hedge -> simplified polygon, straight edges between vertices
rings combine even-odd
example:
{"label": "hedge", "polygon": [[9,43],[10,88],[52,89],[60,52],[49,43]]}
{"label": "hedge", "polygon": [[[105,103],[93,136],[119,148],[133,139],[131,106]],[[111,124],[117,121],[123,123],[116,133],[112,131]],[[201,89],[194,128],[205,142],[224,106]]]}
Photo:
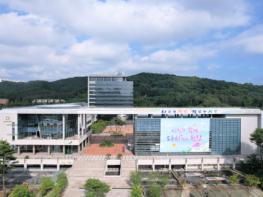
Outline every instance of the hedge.
{"label": "hedge", "polygon": [[63,171],[62,173],[58,174],[54,188],[50,191],[46,197],[58,197],[62,196],[62,194],[68,183],[68,180],[66,175]]}

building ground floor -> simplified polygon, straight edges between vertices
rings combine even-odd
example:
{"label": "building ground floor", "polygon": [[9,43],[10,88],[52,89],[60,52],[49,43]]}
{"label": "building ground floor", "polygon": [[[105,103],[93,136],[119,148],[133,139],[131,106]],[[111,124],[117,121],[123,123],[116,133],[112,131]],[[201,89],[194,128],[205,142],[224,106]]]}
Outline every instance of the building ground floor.
{"label": "building ground floor", "polygon": [[12,144],[17,154],[29,153],[30,154],[37,154],[41,153],[54,154],[58,153],[69,154],[80,153],[90,142],[90,138],[89,137],[85,138],[80,141],[72,143],[70,141],[66,143],[62,142],[63,143],[55,143],[57,145],[54,145],[54,143],[47,141],[49,140],[42,140],[41,143],[35,143],[34,140],[32,140],[27,143],[16,143],[16,142]]}
{"label": "building ground floor", "polygon": [[52,154],[50,155],[45,153],[33,154],[23,154],[16,154],[17,159],[16,166],[24,169],[43,170],[58,170],[62,168],[72,168],[78,170],[78,166],[80,167],[84,165],[82,170],[85,171],[85,165],[90,167],[87,170],[93,169],[98,171],[97,175],[101,177],[113,175],[124,176],[129,176],[130,171],[140,171],[144,172],[151,171],[217,171],[224,169],[235,169],[237,164],[246,158],[243,156],[211,156],[207,155],[199,156],[195,155],[183,156],[134,156],[128,155],[120,157],[116,156],[86,156],[77,154],[73,154],[66,156],[62,153]]}

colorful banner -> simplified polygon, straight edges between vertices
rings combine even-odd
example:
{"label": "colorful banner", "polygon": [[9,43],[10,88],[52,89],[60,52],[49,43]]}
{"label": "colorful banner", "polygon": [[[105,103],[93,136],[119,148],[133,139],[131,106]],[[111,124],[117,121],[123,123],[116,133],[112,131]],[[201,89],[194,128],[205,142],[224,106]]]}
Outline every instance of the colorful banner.
{"label": "colorful banner", "polygon": [[160,148],[160,152],[209,152],[209,141],[210,119],[208,118],[165,118],[161,120],[161,133]]}

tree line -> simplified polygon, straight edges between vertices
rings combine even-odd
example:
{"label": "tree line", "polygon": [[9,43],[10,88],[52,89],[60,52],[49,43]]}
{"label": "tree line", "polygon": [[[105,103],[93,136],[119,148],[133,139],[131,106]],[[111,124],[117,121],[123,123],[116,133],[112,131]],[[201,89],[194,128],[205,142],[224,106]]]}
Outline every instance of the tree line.
{"label": "tree line", "polygon": [[[253,107],[263,108],[263,85],[244,84],[194,77],[187,77],[165,74],[142,73],[127,77],[129,80],[134,82],[134,106],[165,106],[169,107],[194,106],[212,107],[211,106],[225,107],[230,106]],[[32,105],[32,99],[63,99],[67,102],[86,102],[87,96],[87,77],[75,77],[51,82],[45,81],[14,82],[6,81],[0,82],[0,98],[6,98],[10,99],[9,106],[26,105]]]}

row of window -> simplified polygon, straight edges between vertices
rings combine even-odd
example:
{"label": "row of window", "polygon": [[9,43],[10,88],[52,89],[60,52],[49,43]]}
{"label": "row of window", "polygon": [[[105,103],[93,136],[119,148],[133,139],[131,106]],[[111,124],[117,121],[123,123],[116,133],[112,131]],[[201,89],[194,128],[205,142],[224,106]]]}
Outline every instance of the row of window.
{"label": "row of window", "polygon": [[[212,154],[239,154],[241,145],[241,119],[231,119],[217,118],[215,119],[210,119],[210,146]],[[160,143],[160,138],[157,143],[156,136],[153,135],[153,133],[158,133],[160,136],[160,126],[161,118],[136,118],[135,121],[135,153],[138,154],[149,151],[151,152],[151,146],[155,146],[156,144]]]}

